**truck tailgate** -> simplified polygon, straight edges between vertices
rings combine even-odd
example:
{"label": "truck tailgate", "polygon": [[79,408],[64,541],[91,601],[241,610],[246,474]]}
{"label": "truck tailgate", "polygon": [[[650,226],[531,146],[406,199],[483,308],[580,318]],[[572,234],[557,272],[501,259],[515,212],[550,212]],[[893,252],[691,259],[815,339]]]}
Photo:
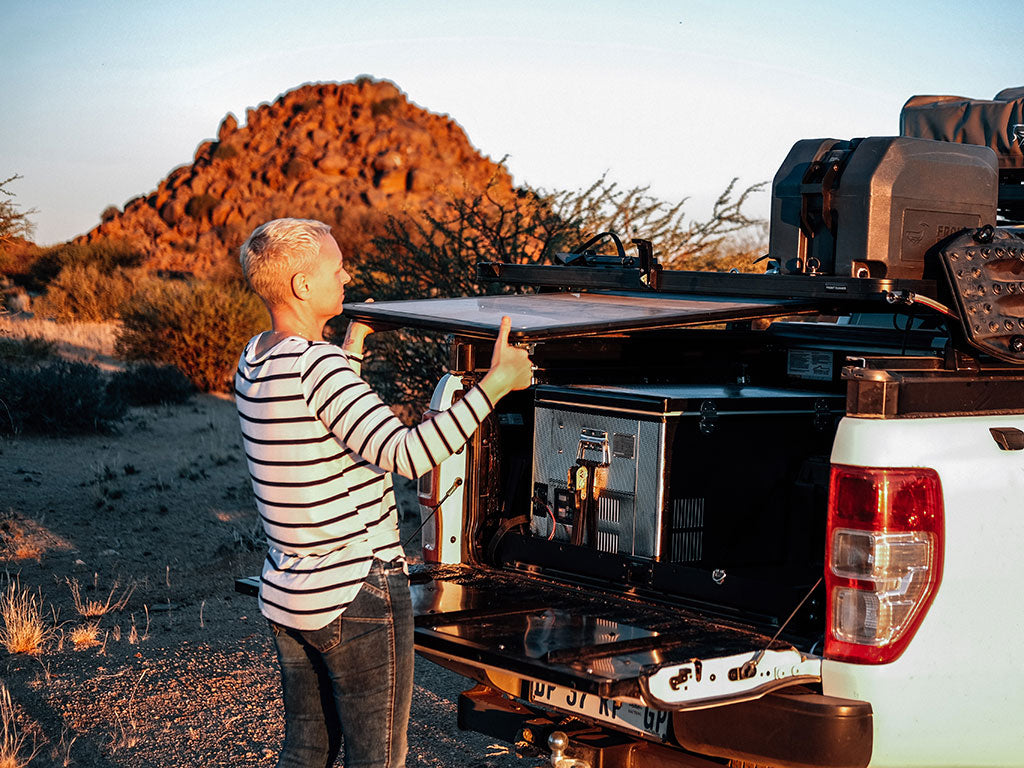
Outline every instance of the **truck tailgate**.
{"label": "truck tailgate", "polygon": [[820,681],[820,659],[748,628],[701,616],[697,611],[664,606],[533,577],[522,573],[456,565],[420,565],[411,570],[416,649],[482,668],[513,673],[533,682],[560,686],[599,697],[637,699],[656,709],[693,709],[756,698],[781,686]]}

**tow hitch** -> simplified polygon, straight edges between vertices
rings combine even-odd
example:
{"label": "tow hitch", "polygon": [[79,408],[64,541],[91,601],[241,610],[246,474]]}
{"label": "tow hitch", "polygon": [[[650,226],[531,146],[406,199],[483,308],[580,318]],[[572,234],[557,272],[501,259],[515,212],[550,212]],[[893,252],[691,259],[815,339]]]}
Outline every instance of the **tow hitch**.
{"label": "tow hitch", "polygon": [[568,747],[569,743],[569,738],[563,731],[554,731],[549,736],[547,742],[551,752],[550,761],[553,768],[591,768],[591,763],[585,760],[565,756],[565,751]]}

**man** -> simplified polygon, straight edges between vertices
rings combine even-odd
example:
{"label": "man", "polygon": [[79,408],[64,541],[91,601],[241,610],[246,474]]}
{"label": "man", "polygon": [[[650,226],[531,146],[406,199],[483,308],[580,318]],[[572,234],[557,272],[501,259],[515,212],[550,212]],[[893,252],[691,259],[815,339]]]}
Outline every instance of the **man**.
{"label": "man", "polygon": [[508,346],[509,318],[503,318],[488,374],[448,410],[413,428],[406,428],[360,377],[363,343],[371,327],[352,322],[341,348],[323,341],[324,324],[342,311],[347,274],[340,251],[327,225],[309,220],[277,219],[258,227],[239,250],[245,278],[269,309],[273,328],[251,339],[241,355],[235,381],[236,400],[250,476],[269,546],[261,577],[260,608],[271,624],[282,674],[286,731],[278,768],[331,766],[344,738],[347,766],[404,766],[413,670],[411,605],[390,472],[415,479],[459,449],[504,394],[530,385],[531,367],[526,351]]}

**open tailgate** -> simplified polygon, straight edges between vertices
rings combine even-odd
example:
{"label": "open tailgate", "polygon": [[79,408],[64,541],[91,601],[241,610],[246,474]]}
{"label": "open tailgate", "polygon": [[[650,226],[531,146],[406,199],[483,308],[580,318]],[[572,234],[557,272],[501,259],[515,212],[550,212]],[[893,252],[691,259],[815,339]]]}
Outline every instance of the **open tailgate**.
{"label": "open tailgate", "polygon": [[371,302],[345,305],[344,316],[350,319],[451,333],[472,338],[494,338],[503,315],[511,317],[510,341],[529,342],[552,338],[625,332],[653,328],[665,328],[804,313],[812,310],[814,303],[808,300],[773,298],[735,298],[673,294],[606,293],[545,293],[534,294]]}
{"label": "open tailgate", "polygon": [[712,621],[694,611],[637,600],[516,573],[459,565],[416,565],[412,573],[413,606],[416,619],[415,641],[417,649],[480,667],[514,673],[534,682],[561,686],[600,697],[636,699],[655,709],[693,709],[752,699],[785,685],[820,681],[820,658],[747,628],[721,621]]}

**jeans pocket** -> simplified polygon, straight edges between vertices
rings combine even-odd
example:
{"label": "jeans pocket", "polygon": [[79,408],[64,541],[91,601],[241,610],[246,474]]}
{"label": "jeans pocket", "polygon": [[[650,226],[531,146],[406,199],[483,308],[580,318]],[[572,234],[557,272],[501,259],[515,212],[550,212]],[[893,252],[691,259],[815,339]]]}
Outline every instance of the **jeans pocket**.
{"label": "jeans pocket", "polygon": [[378,573],[372,573],[362,585],[356,596],[342,615],[346,621],[376,621],[386,619],[390,614],[391,601],[387,581]]}
{"label": "jeans pocket", "polygon": [[304,640],[311,646],[321,653],[326,653],[339,644],[342,634],[341,615],[327,625],[317,630],[305,630],[301,633]]}

